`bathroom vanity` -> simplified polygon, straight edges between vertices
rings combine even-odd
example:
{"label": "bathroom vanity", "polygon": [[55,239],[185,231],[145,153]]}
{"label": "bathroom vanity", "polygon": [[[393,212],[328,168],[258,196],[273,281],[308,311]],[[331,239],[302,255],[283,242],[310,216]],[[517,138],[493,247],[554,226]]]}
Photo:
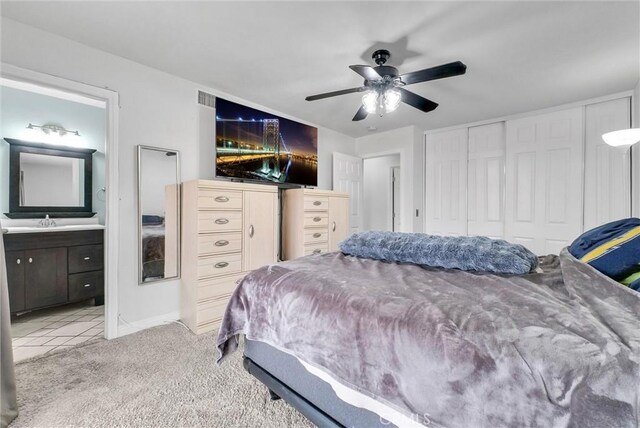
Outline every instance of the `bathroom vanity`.
{"label": "bathroom vanity", "polygon": [[92,226],[87,225],[84,230],[57,231],[58,227],[36,232],[20,230],[34,228],[7,228],[9,232],[4,235],[11,314],[47,307],[77,302],[94,298],[96,305],[104,304],[104,273],[103,269],[104,251],[104,231],[102,226],[96,225],[97,229],[85,230]]}
{"label": "bathroom vanity", "polygon": [[5,249],[11,313],[15,314],[42,308],[95,299],[96,305],[104,304],[104,226],[100,224],[92,209],[92,200],[94,193],[92,178],[92,161],[93,149],[56,146],[5,138],[9,146],[10,158],[8,176],[8,194],[2,197],[8,199],[9,212],[4,212],[3,226],[7,231],[3,236]]}

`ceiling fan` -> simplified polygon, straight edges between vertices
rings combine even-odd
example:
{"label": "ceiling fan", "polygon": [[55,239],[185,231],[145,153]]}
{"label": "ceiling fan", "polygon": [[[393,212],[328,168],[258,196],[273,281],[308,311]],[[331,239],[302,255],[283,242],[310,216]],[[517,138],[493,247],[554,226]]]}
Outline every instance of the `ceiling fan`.
{"label": "ceiling fan", "polygon": [[352,120],[357,121],[365,119],[368,114],[380,114],[389,113],[395,110],[401,101],[424,112],[428,112],[437,108],[438,104],[403,88],[404,86],[417,83],[465,74],[466,70],[466,65],[459,61],[400,75],[396,68],[385,64],[391,56],[390,51],[382,49],[374,51],[372,58],[377,65],[373,67],[366,65],[351,65],[350,68],[364,78],[364,86],[336,91],[306,97],[307,102],[351,93],[366,92],[362,99],[362,104]]}

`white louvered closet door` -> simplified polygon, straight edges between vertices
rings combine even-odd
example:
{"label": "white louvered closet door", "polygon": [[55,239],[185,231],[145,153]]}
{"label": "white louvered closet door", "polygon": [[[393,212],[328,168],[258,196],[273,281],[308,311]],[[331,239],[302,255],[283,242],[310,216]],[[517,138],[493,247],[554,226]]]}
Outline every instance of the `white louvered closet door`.
{"label": "white louvered closet door", "polygon": [[426,181],[425,185],[426,195],[425,228],[427,233],[442,235],[467,235],[466,197],[467,175],[467,128],[426,135]]}
{"label": "white louvered closet door", "polygon": [[630,97],[587,105],[585,112],[585,170],[584,231],[600,225],[630,216],[630,175],[628,150],[610,147],[602,140],[602,134],[612,131],[630,128]]}
{"label": "white louvered closet door", "polygon": [[506,176],[505,238],[510,241],[523,244],[536,254],[558,254],[561,249],[572,242],[583,231],[583,109],[580,107],[552,113],[506,121]]}
{"label": "white louvered closet door", "polygon": [[468,235],[487,236],[493,238],[504,238],[505,170],[505,122],[496,123],[469,128],[468,193],[467,203]]}

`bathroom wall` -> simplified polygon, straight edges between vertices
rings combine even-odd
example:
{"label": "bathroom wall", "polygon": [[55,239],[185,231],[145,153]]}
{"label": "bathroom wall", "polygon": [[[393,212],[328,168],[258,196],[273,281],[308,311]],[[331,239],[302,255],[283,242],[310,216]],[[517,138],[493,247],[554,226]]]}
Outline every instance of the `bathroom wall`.
{"label": "bathroom wall", "polygon": [[[80,133],[80,137],[68,134],[62,137],[56,137],[55,143],[68,146],[97,149],[93,157],[93,210],[97,213],[100,223],[104,225],[105,215],[105,194],[97,191],[105,186],[105,157],[106,113],[103,108],[19,89],[0,84],[0,138],[12,138],[36,142],[47,142],[48,137],[38,129],[26,129],[29,123],[37,125],[54,124]],[[8,181],[9,167],[9,144],[0,140],[0,217],[9,210],[9,185]]]}

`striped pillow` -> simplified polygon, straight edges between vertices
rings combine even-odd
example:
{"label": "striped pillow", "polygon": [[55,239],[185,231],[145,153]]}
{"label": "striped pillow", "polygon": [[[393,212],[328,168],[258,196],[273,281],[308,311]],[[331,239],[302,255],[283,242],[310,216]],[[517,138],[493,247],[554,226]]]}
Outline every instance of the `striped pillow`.
{"label": "striped pillow", "polygon": [[640,270],[640,218],[628,218],[603,225],[586,232],[573,242],[569,248],[570,253],[580,260],[589,264],[607,276],[619,281]]}

